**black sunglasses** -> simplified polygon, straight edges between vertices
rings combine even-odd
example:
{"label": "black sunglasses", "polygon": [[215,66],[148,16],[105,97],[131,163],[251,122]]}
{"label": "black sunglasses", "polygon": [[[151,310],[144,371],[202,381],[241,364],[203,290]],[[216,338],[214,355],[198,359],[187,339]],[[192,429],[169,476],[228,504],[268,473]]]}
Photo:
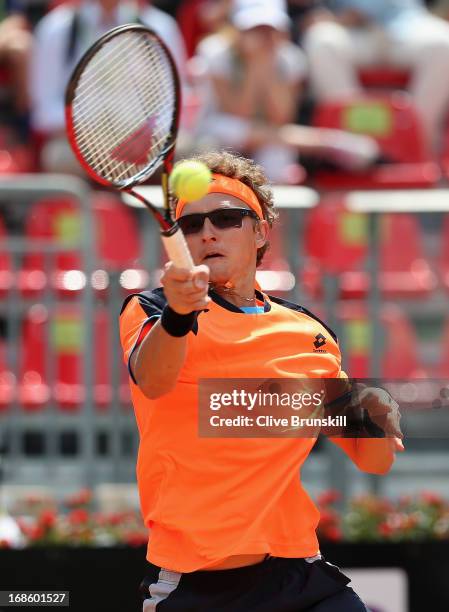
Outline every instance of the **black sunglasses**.
{"label": "black sunglasses", "polygon": [[240,208],[224,208],[217,209],[207,213],[195,213],[182,216],[177,221],[184,235],[190,235],[198,233],[202,230],[206,218],[210,219],[213,226],[219,229],[242,228],[243,217],[250,217],[255,219],[259,219],[256,213],[251,210]]}

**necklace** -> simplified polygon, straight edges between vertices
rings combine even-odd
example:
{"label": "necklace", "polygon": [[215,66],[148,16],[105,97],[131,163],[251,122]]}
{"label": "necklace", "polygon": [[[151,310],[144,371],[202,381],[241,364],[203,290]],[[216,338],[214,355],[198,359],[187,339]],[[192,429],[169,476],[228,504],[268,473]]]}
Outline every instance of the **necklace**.
{"label": "necklace", "polygon": [[231,294],[247,302],[253,302],[256,300],[256,296],[254,293],[253,297],[248,298],[239,294],[233,290],[232,286],[228,286],[227,284],[222,286],[212,285],[212,288],[216,290],[219,287],[222,292],[226,293]]}

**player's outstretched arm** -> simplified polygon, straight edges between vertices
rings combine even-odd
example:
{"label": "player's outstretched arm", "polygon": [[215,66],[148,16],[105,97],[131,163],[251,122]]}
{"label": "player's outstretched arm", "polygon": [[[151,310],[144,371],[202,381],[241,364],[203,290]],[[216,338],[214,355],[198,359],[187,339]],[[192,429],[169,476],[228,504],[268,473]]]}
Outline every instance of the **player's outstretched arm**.
{"label": "player's outstretched arm", "polygon": [[131,358],[131,367],[138,385],[142,392],[150,399],[156,399],[172,390],[176,383],[180,371],[185,360],[187,347],[187,336],[196,321],[197,312],[207,307],[210,300],[208,296],[208,287],[209,271],[206,265],[197,266],[190,270],[177,267],[170,261],[166,266],[161,279],[167,301],[162,316],[151,329]]}

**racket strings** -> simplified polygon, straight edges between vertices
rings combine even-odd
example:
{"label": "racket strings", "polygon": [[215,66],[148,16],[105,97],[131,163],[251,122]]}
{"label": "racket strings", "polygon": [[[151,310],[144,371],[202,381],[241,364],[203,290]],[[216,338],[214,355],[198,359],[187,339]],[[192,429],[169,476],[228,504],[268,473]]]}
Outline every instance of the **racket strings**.
{"label": "racket strings", "polygon": [[[125,111],[131,118],[136,110],[144,104],[154,106],[153,101],[150,97],[153,86],[152,79],[146,79],[148,84],[146,90],[138,92],[142,89],[143,82],[140,74],[138,79],[132,84],[136,87],[133,93],[140,92],[139,99],[134,95],[134,102],[138,104],[131,107],[129,106],[132,96],[120,96],[115,99],[115,104],[120,104],[122,108],[114,109],[121,119]],[[111,83],[115,93],[118,87],[122,87],[123,82],[120,78],[126,70],[125,76],[130,77],[129,66],[129,59],[125,56],[121,64],[116,64],[114,71],[108,70],[110,78],[103,79],[102,83],[103,89],[103,98],[106,91],[111,93]],[[126,136],[126,129],[120,135],[120,124],[111,126],[108,120],[108,116],[105,113],[103,121],[98,122],[96,126],[98,130],[102,130],[106,138],[108,134],[108,125],[110,133],[115,127],[115,133],[118,138]],[[83,115],[87,121],[92,120],[92,97],[88,97],[95,91],[92,87],[80,90],[80,93],[87,98],[87,103],[82,105],[88,107],[88,112]],[[98,89],[98,70],[92,70],[96,88]],[[101,105],[98,106],[104,111],[103,99],[100,99]],[[160,92],[164,95],[169,92],[169,87],[167,92]],[[80,118],[83,117],[82,109],[80,113]],[[137,115],[137,120],[143,119]],[[123,51],[118,48],[117,53]],[[111,61],[108,57],[107,61]]]}
{"label": "racket strings", "polygon": [[[77,110],[79,120],[92,121],[92,107],[88,106],[87,111],[85,108],[87,103],[83,100],[81,105],[78,100],[75,103]],[[109,124],[107,116],[103,115],[103,120],[97,121],[96,127],[100,130],[107,130]],[[148,97],[144,95],[140,96],[139,88],[142,88],[142,82],[136,82],[136,95],[140,97],[140,104],[145,103],[145,100],[148,100]],[[112,79],[108,79],[109,82],[103,83],[105,88],[110,88],[112,82],[115,76],[114,73],[111,73]],[[86,94],[84,89],[80,91],[80,95],[86,96],[92,93]],[[122,97],[117,100],[123,105],[125,101]],[[123,109],[123,112],[131,112],[132,109]],[[88,99],[87,104],[92,103]],[[167,95],[169,91],[163,92]],[[126,131],[122,133],[125,135]],[[97,89],[98,87],[98,81],[97,83]]]}
{"label": "racket strings", "polygon": [[[134,100],[128,98],[124,99],[115,97],[115,108],[111,109],[106,106],[102,111],[104,119],[97,124],[96,129],[102,132],[102,141],[106,141],[108,146],[105,151],[100,140],[96,140],[94,151],[98,158],[103,171],[113,171],[113,165],[110,155],[110,143],[122,143],[120,152],[122,159],[125,158],[127,164],[120,164],[115,174],[115,179],[129,173],[133,174],[137,168],[127,168],[132,158],[133,149],[136,145],[135,140],[141,140],[145,134],[141,132],[149,112],[152,107],[152,101],[149,102],[148,93],[152,91],[148,87],[146,91],[140,91],[138,97],[134,95]],[[153,137],[152,149],[157,149],[165,140],[166,134],[162,133],[159,138],[155,129],[153,134],[147,133],[148,141]],[[135,120],[130,123],[129,118],[124,130],[122,122],[117,123],[116,119],[117,115],[121,118],[125,113]],[[150,127],[155,128],[154,119]],[[127,134],[132,136],[126,141]],[[137,138],[132,137],[137,131]],[[116,162],[121,159],[116,157]],[[82,141],[83,145],[88,143]]]}
{"label": "racket strings", "polygon": [[73,103],[73,124],[76,141],[82,155],[95,172],[107,180],[116,183],[133,177],[146,169],[151,161],[160,157],[170,138],[175,104],[175,86],[171,65],[164,50],[155,39],[146,34],[132,35],[123,33],[105,44],[86,66],[78,82]]}

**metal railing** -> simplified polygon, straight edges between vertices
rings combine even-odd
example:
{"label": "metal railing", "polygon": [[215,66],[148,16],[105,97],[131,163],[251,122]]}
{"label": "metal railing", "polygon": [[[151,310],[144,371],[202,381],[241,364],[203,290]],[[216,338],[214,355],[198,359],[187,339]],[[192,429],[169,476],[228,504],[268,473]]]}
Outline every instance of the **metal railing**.
{"label": "metal railing", "polygon": [[[94,418],[92,393],[93,385],[93,353],[91,343],[93,332],[94,292],[90,281],[95,265],[92,210],[89,202],[90,190],[86,183],[71,176],[31,174],[27,175],[3,176],[0,185],[0,200],[18,208],[24,218],[32,203],[39,198],[69,197],[78,202],[81,222],[80,241],[78,246],[86,282],[84,288],[74,300],[80,307],[83,322],[81,344],[83,348],[82,375],[85,394],[81,415],[77,419],[80,445],[77,471],[82,471],[83,482],[93,485],[95,460]],[[57,427],[61,425],[62,416],[51,399],[44,409],[35,414],[23,410],[16,396],[10,407],[0,417],[1,427],[8,458],[5,468],[5,479],[18,482],[34,479],[59,484],[58,473],[58,446]],[[23,298],[15,283],[5,297],[3,314],[6,319],[6,337],[8,364],[19,380],[20,341],[21,329],[26,308],[33,304],[29,299]],[[20,261],[24,254],[39,252],[47,256],[56,251],[73,250],[74,245],[57,244],[42,240],[34,241],[22,236],[4,239],[0,248],[10,254],[15,277],[20,268]],[[24,433],[28,432],[41,433],[45,451],[42,457],[31,458],[27,470],[25,464],[26,458]],[[48,286],[39,297],[39,302],[51,316],[58,302],[58,298]],[[49,351],[46,357],[46,371],[51,384],[54,367]],[[49,324],[46,330],[49,347],[51,342]]]}
{"label": "metal railing", "polygon": [[[61,410],[53,396],[40,411],[34,413],[24,409],[17,396],[0,415],[0,442],[8,447],[4,463],[4,479],[6,483],[51,485],[60,490],[72,490],[82,486],[92,487],[100,483],[121,483],[134,482],[138,437],[131,405],[124,406],[120,386],[123,364],[118,332],[118,315],[124,295],[120,283],[121,270],[110,270],[107,298],[98,296],[92,283],[93,272],[98,269],[94,230],[94,215],[90,201],[91,191],[87,183],[70,176],[52,175],[22,175],[1,178],[0,187],[0,200],[21,208],[24,218],[37,198],[68,196],[78,201],[81,219],[79,250],[86,281],[85,285],[69,302],[79,306],[83,324],[81,345],[83,369],[82,382],[85,393],[82,403],[71,412]],[[298,277],[301,260],[300,252],[303,213],[318,203],[318,194],[307,188],[280,188],[275,188],[275,201],[286,216],[285,235],[290,267],[297,281],[288,297],[300,303],[305,303]],[[335,486],[348,495],[354,486],[367,486],[367,479],[362,476],[356,477],[340,450],[326,442],[323,453],[315,453],[304,470],[304,478],[313,486]],[[111,387],[111,401],[102,413],[96,408],[94,394],[94,356],[95,336],[94,315],[100,301],[110,314],[111,339],[109,359]],[[6,294],[0,307],[0,316],[5,323],[9,365],[19,380],[21,326],[26,309],[33,303],[14,286]],[[13,269],[20,270],[20,258],[26,253],[39,252],[50,254],[69,247],[44,241],[30,241],[23,237],[12,237],[0,242],[0,252],[6,249],[13,259]],[[159,260],[161,247],[157,228],[146,211],[142,211],[140,228],[143,239],[143,268],[154,270]],[[428,475],[428,463],[422,463],[413,453],[400,457],[394,478],[400,479],[409,475],[411,469]],[[38,298],[51,317],[63,299],[59,296],[48,286]],[[329,276],[324,297],[324,311],[330,315],[335,312],[337,284],[335,279]],[[24,445],[27,434],[39,433],[45,447],[33,456]],[[374,293],[370,299],[375,339],[380,328],[378,312],[379,296],[371,282]],[[161,202],[161,190],[157,187],[146,187],[146,195],[156,204]],[[51,387],[54,381],[54,364],[50,350],[47,359],[47,372]],[[379,368],[380,343],[376,340],[373,355],[373,368]],[[375,491],[385,486],[386,479],[372,478],[369,486]],[[371,236],[375,235],[376,211],[371,211]],[[326,320],[339,331],[340,321]],[[49,335],[47,345],[51,346],[52,339]],[[373,275],[378,270],[374,261]],[[51,334],[49,325],[46,334]]]}

